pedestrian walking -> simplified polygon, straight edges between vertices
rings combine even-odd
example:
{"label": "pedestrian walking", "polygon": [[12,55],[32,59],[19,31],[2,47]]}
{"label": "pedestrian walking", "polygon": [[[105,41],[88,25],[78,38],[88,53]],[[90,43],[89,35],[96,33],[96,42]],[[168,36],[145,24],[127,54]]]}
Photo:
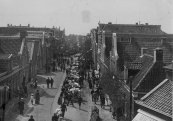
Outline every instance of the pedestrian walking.
{"label": "pedestrian walking", "polygon": [[94,100],[93,96],[94,90],[93,88],[91,91],[92,98],[92,102]]}
{"label": "pedestrian walking", "polygon": [[60,116],[57,116],[54,112],[54,115],[52,117],[52,121],[58,121],[59,117]]}
{"label": "pedestrian walking", "polygon": [[18,103],[19,107],[18,108],[20,112],[20,115],[23,115],[24,105],[24,103],[23,98],[21,98]]}
{"label": "pedestrian walking", "polygon": [[38,80],[36,78],[35,81],[34,88],[37,88]]}
{"label": "pedestrian walking", "polygon": [[51,88],[53,87],[54,79],[53,81],[52,76],[50,80]]}
{"label": "pedestrian walking", "polygon": [[27,98],[28,96],[27,85],[26,87],[26,85],[23,87],[25,95]]}
{"label": "pedestrian walking", "polygon": [[102,93],[100,97],[101,104],[101,108],[104,108],[105,102],[105,97]]}
{"label": "pedestrian walking", "polygon": [[97,95],[95,91],[93,94],[93,98],[95,105],[97,100]]}
{"label": "pedestrian walking", "polygon": [[39,104],[40,100],[40,96],[39,91],[38,89],[35,95],[35,104]]}
{"label": "pedestrian walking", "polygon": [[47,80],[46,79],[47,87],[48,89],[49,87],[49,85],[50,81],[49,76]]}
{"label": "pedestrian walking", "polygon": [[79,94],[78,99],[79,109],[81,107],[82,99],[82,98]]}
{"label": "pedestrian walking", "polygon": [[66,110],[67,112],[67,107],[64,102],[61,106],[62,117],[64,118],[65,112]]}
{"label": "pedestrian walking", "polygon": [[32,118],[34,117],[31,115],[29,120],[27,121],[36,121]]}
{"label": "pedestrian walking", "polygon": [[34,100],[34,94],[31,94],[31,103],[33,106]]}

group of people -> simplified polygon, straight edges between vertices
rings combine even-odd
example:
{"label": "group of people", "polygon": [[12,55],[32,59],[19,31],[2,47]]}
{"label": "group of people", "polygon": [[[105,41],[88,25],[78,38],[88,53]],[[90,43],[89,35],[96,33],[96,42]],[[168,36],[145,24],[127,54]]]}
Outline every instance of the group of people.
{"label": "group of people", "polygon": [[[74,106],[74,102],[77,101],[79,106],[79,110],[81,108],[82,100],[83,100],[81,94],[81,90],[82,84],[81,82],[82,78],[76,78],[71,75],[71,68],[69,67],[73,67],[69,65],[71,64],[69,62],[68,68],[65,68],[66,72],[66,77],[63,83],[63,86],[62,86],[60,95],[58,99],[58,104],[62,106],[60,106],[60,112],[62,113],[55,113],[52,117],[52,121],[59,121],[57,120],[61,117],[64,118],[65,113],[67,110],[67,106],[70,105]],[[65,64],[66,66],[67,64],[68,60]]]}
{"label": "group of people", "polygon": [[92,100],[96,105],[96,102],[100,100],[101,109],[102,108],[104,108],[105,104],[105,102],[106,100],[108,104],[107,95],[106,97],[104,93],[103,95],[102,89],[97,82],[98,82],[99,78],[96,77],[94,73],[94,72],[93,70],[91,75],[90,73],[90,77],[88,79],[89,86],[91,90]]}
{"label": "group of people", "polygon": [[50,79],[49,76],[46,80],[47,88],[49,88],[49,84],[52,89],[53,85],[54,81],[52,77]]}

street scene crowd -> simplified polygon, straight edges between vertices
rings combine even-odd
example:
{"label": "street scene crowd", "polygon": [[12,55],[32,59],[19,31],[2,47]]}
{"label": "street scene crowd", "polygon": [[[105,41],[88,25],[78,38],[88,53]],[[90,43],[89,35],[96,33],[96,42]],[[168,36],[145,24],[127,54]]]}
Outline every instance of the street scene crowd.
{"label": "street scene crowd", "polygon": [[[102,91],[102,88],[100,87],[98,83],[99,79],[99,74],[93,69],[92,68],[92,63],[88,60],[80,60],[80,58],[76,59],[78,60],[73,60],[72,56],[71,58],[69,57],[70,58],[64,60],[60,62],[58,61],[57,60],[53,67],[52,65],[50,70],[47,70],[47,66],[46,68],[46,72],[53,71],[57,71],[58,67],[63,73],[67,73],[65,79],[61,88],[61,90],[57,103],[61,107],[56,109],[53,116],[52,117],[52,121],[57,121],[62,120],[65,116],[65,112],[68,111],[68,107],[69,105],[74,106],[74,102],[78,104],[78,108],[80,109],[82,104],[83,99],[82,94],[82,89],[84,85],[84,80],[87,84],[88,82],[90,92],[92,96],[92,101],[96,104],[99,100],[100,102],[101,108],[104,108],[105,104],[105,101],[109,102],[106,96]],[[20,88],[20,94],[24,94],[19,97],[18,107],[20,116],[21,115],[23,115],[24,105],[24,100],[25,96],[30,96],[30,102],[33,106],[39,104],[40,102],[40,93],[38,88],[37,90],[37,84],[38,82],[37,77],[36,79],[31,81],[30,83],[30,87],[36,89],[35,95],[33,92],[31,95],[27,95],[27,91],[28,90],[23,87]],[[46,80],[45,85],[46,83],[48,89],[53,87],[54,81],[52,77],[48,77]],[[27,121],[35,121],[35,120],[32,115],[30,115],[30,119]],[[21,92],[26,92],[24,93]],[[99,119],[99,114],[98,117]]]}

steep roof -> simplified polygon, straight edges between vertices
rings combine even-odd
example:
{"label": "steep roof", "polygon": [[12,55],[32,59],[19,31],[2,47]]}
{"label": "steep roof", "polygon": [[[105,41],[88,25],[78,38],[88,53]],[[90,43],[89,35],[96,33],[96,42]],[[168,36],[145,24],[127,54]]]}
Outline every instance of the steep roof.
{"label": "steep roof", "polygon": [[1,48],[5,54],[12,54],[17,55],[20,50],[22,42],[20,38],[1,38],[0,36],[1,44]]}
{"label": "steep roof", "polygon": [[148,55],[144,55],[139,57],[135,60],[135,63],[142,63],[142,68],[141,69],[133,79],[132,84],[133,89],[134,89],[138,88],[136,87],[139,86],[142,81],[142,80],[148,73],[152,68],[154,64],[154,58],[152,56]]}
{"label": "steep roof", "polygon": [[138,103],[137,101],[138,104],[150,109],[167,116],[172,117],[172,88],[173,82],[168,80],[169,79],[166,79],[163,81],[148,93],[143,97],[141,99]]}

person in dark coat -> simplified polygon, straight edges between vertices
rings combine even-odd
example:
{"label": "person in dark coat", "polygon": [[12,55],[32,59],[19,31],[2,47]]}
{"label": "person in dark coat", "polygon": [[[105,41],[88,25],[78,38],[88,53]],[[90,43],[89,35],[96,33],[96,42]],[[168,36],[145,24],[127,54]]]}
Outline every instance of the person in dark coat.
{"label": "person in dark coat", "polygon": [[35,79],[35,83],[34,88],[37,88],[38,81],[39,80]]}
{"label": "person in dark coat", "polygon": [[64,118],[65,112],[66,110],[67,112],[67,107],[64,102],[61,106],[62,117]]}
{"label": "person in dark coat", "polygon": [[49,87],[49,85],[50,81],[49,76],[47,80],[46,79],[47,87],[48,89]]}
{"label": "person in dark coat", "polygon": [[36,121],[32,118],[34,117],[31,115],[29,120],[27,121]]}
{"label": "person in dark coat", "polygon": [[101,104],[101,108],[104,108],[105,102],[105,97],[102,93],[100,98]]}
{"label": "person in dark coat", "polygon": [[72,97],[72,93],[70,91],[68,94],[68,98],[67,107],[69,104],[70,101],[71,103],[74,107]]}
{"label": "person in dark coat", "polygon": [[27,86],[22,87],[24,88],[24,91],[27,98],[28,96]]}
{"label": "person in dark coat", "polygon": [[40,100],[40,96],[39,91],[38,89],[35,95],[35,104],[39,104]]}
{"label": "person in dark coat", "polygon": [[92,102],[94,100],[93,97],[94,90],[92,88],[91,92],[92,98]]}
{"label": "person in dark coat", "polygon": [[78,99],[79,109],[81,107],[82,99],[83,98],[79,95]]}
{"label": "person in dark coat", "polygon": [[53,86],[54,80],[52,78],[50,79],[51,89]]}
{"label": "person in dark coat", "polygon": [[20,114],[23,115],[24,105],[24,103],[23,98],[21,98],[18,103],[19,107]]}
{"label": "person in dark coat", "polygon": [[52,116],[52,121],[58,121],[59,117],[54,113],[54,116]]}

